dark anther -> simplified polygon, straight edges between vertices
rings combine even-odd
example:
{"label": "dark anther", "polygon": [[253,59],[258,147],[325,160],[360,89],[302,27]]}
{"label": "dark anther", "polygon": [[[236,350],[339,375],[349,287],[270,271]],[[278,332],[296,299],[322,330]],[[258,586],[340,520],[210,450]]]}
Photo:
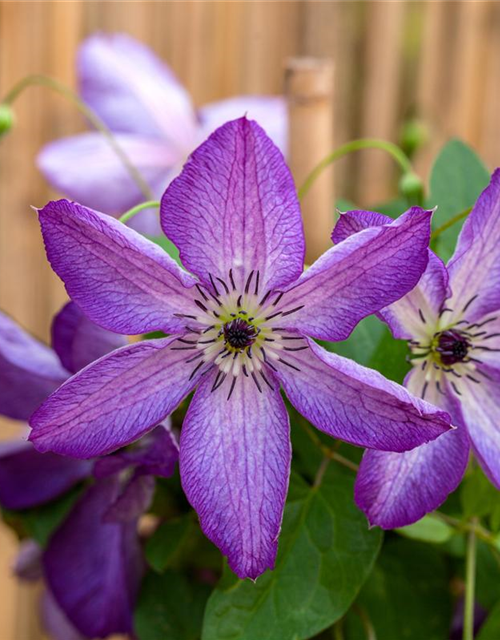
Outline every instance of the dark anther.
{"label": "dark anther", "polygon": [[233,276],[233,272],[231,268],[229,271],[229,278],[232,286],[233,292],[236,288],[236,287]]}
{"label": "dark anther", "polygon": [[232,381],[229,393],[227,397],[227,400],[228,402],[234,390],[237,378],[235,377],[233,377],[233,381]]}
{"label": "dark anther", "polygon": [[241,294],[238,298],[237,303],[237,307],[240,308],[241,308],[242,299],[243,295]]}
{"label": "dark anther", "polygon": [[198,343],[201,344],[206,344],[215,343],[216,341],[216,339],[212,339],[208,340],[199,340]]}
{"label": "dark anther", "polygon": [[194,301],[197,306],[205,312],[208,312],[208,310],[206,306],[200,301],[196,299]]}
{"label": "dark anther", "polygon": [[282,315],[282,312],[277,312],[273,314],[272,314],[269,316],[265,317],[266,322],[267,321],[274,318],[279,316]]}
{"label": "dark anther", "polygon": [[250,324],[241,318],[235,318],[223,326],[223,333],[225,342],[238,351],[240,351],[252,345],[255,341],[259,332],[252,324]]}
{"label": "dark anther", "polygon": [[227,374],[223,373],[219,371],[213,386],[212,387],[211,392],[213,392],[222,385],[225,379]]}
{"label": "dark anther", "polygon": [[439,317],[440,317],[446,312],[452,312],[453,310],[453,309],[446,307],[445,307],[441,309],[439,313]]}
{"label": "dark anther", "polygon": [[284,296],[285,292],[281,292],[274,301],[273,304],[273,306],[275,306],[279,303],[283,296]]}
{"label": "dark anther", "polygon": [[196,346],[187,346],[183,347],[172,347],[171,350],[192,350],[196,349]]}
{"label": "dark anther", "polygon": [[302,309],[305,305],[302,305],[295,308],[282,313],[283,316],[287,316],[292,314]]}
{"label": "dark anther", "polygon": [[265,375],[261,370],[260,373],[260,374],[264,381],[270,389],[274,391],[274,387],[269,381]]}
{"label": "dark anther", "polygon": [[254,381],[256,385],[259,392],[262,393],[262,389],[254,372],[251,373],[252,378]]}
{"label": "dark anther", "polygon": [[212,275],[213,274],[209,273],[209,278],[213,288],[217,296],[221,295],[220,294],[217,288]]}
{"label": "dark anther", "polygon": [[187,363],[190,363],[204,356],[204,351],[200,351],[200,353],[186,360]]}
{"label": "dark anther", "polygon": [[204,363],[203,361],[202,361],[198,363],[198,364],[192,372],[189,377],[189,381],[190,380],[193,378],[196,373]]}
{"label": "dark anther", "polygon": [[208,297],[205,294],[203,290],[200,286],[201,285],[197,284],[195,285],[201,296],[202,296],[205,301],[208,301]]}
{"label": "dark anther", "polygon": [[[483,338],[483,340],[487,340],[492,338],[500,336],[500,333],[493,333],[495,334],[490,334]],[[476,336],[478,335],[477,333]]]}
{"label": "dark anther", "polygon": [[196,345],[198,341],[188,340],[184,338],[178,338],[177,341],[182,343],[187,344]]}
{"label": "dark anther", "polygon": [[299,351],[307,349],[308,347],[306,344],[305,346],[297,347],[284,347],[284,350],[292,352],[295,351]]}
{"label": "dark anther", "polygon": [[451,381],[451,385],[457,395],[462,395],[462,394],[459,390],[456,385],[453,381]]}
{"label": "dark anther", "polygon": [[275,371],[277,371],[276,367],[267,359],[267,354],[264,348],[262,347],[261,346],[261,350],[263,358],[263,359],[267,366],[268,366]]}
{"label": "dark anther", "polygon": [[187,318],[197,320],[197,317],[193,315],[182,314],[178,313],[177,313],[172,314],[176,317],[183,318]]}
{"label": "dark anther", "polygon": [[281,358],[278,358],[279,362],[280,362],[293,369],[300,372],[300,369],[294,365]]}
{"label": "dark anther", "polygon": [[452,365],[456,363],[461,362],[466,358],[471,345],[467,337],[461,331],[450,329],[451,330],[444,331],[438,335],[438,345],[435,350],[440,354],[440,360],[445,365]]}
{"label": "dark anther", "polygon": [[426,392],[428,387],[428,382],[427,380],[424,384],[422,391],[421,398],[424,399],[425,397]]}
{"label": "dark anther", "polygon": [[256,282],[254,291],[254,295],[258,295],[259,289],[260,272],[258,271],[257,270],[256,278]]}
{"label": "dark anther", "polygon": [[470,299],[469,300],[463,308],[462,312],[463,311],[464,313],[467,309],[472,303],[475,299],[477,299],[479,294],[476,294]]}
{"label": "dark anther", "polygon": [[212,325],[210,326],[205,329],[204,329],[202,333],[207,333],[211,330],[215,328],[215,325]]}
{"label": "dark anther", "polygon": [[467,378],[475,383],[480,384],[480,380],[479,380],[476,378],[475,378],[469,374],[466,374],[466,376]]}
{"label": "dark anther", "polygon": [[254,271],[253,269],[248,277],[245,287],[245,294],[248,294],[249,292],[250,285],[253,277]]}
{"label": "dark anther", "polygon": [[222,284],[227,294],[229,295],[229,289],[227,285],[224,280],[219,277],[215,278]]}
{"label": "dark anther", "polygon": [[421,309],[418,309],[418,311],[421,321],[425,324],[426,324],[426,320]]}
{"label": "dark anther", "polygon": [[245,365],[243,365],[242,368],[243,374],[246,376],[244,377],[248,377],[248,373]]}
{"label": "dark anther", "polygon": [[426,368],[428,361],[426,360],[424,360],[421,366],[421,370],[424,371]]}
{"label": "dark anther", "polygon": [[263,306],[263,305],[271,294],[272,293],[271,290],[268,290],[261,300],[260,299],[259,306]]}
{"label": "dark anther", "polygon": [[441,388],[439,381],[436,381],[435,384],[437,390],[440,394],[445,395],[446,395],[444,391]]}
{"label": "dark anther", "polygon": [[282,340],[302,340],[305,338],[302,336],[284,336],[283,335]]}

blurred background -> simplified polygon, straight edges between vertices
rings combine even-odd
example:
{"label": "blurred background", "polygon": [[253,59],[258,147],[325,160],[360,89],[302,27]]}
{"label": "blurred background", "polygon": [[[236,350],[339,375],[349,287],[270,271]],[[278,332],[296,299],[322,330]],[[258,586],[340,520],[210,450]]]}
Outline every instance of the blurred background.
{"label": "blurred background", "polygon": [[[301,56],[327,57],[333,61],[334,81],[329,107],[332,124],[325,145],[327,150],[355,137],[381,137],[399,143],[405,126],[418,121],[428,139],[415,158],[415,169],[426,179],[436,150],[451,137],[459,137],[474,147],[490,168],[500,163],[500,3],[479,1],[433,2],[320,2],[306,0],[285,2],[89,2],[0,2],[0,94],[5,94],[15,82],[30,73],[44,73],[75,88],[75,55],[80,42],[95,31],[126,32],[153,48],[172,68],[198,105],[241,93],[283,94],[287,58]],[[35,156],[45,142],[85,129],[85,122],[69,102],[43,88],[29,88],[15,103],[17,125],[0,143],[0,307],[38,337],[47,341],[51,317],[65,300],[64,290],[46,261],[36,218],[29,205],[40,206],[54,196],[35,167]],[[350,198],[359,205],[370,205],[396,194],[397,171],[392,160],[379,151],[365,151],[340,161],[333,172],[335,197]],[[16,545],[11,533],[0,530],[0,640],[38,640],[43,637],[36,622],[34,589],[19,585],[10,572]],[[1,437],[11,436],[19,428],[3,420]]]}

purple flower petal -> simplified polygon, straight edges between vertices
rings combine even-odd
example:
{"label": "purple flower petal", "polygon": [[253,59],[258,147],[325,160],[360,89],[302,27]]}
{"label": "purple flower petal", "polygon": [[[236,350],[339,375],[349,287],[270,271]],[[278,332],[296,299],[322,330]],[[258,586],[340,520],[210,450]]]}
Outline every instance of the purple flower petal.
{"label": "purple flower petal", "polygon": [[416,285],[427,265],[431,212],[414,207],[389,225],[366,229],[350,237],[326,252],[304,273],[297,283],[290,287],[281,304],[283,310],[301,307],[298,311],[280,320],[280,325],[291,329],[296,328],[302,332],[315,338],[335,341],[346,339],[359,321],[366,316],[376,312],[402,297]]}
{"label": "purple flower petal", "polygon": [[461,382],[464,389],[460,398],[463,417],[470,437],[473,450],[487,476],[496,487],[500,489],[500,363],[495,367],[483,364],[478,366],[478,371],[473,380],[468,377],[463,378]]}
{"label": "purple flower petal", "polygon": [[467,321],[474,322],[490,313],[497,312],[500,307],[500,169],[496,169],[492,176],[490,184],[482,193],[464,224],[458,240],[457,247],[448,267],[453,295],[448,304],[455,311],[466,309]]}
{"label": "purple flower petal", "polygon": [[223,125],[194,152],[179,177],[172,182],[162,199],[161,222],[166,235],[178,246],[183,264],[205,282],[209,282],[209,274],[227,281],[231,269],[237,286],[240,290],[252,269],[259,272],[261,290],[274,289],[293,282],[303,272],[304,238],[299,206],[292,178],[280,152],[256,122],[242,118]]}
{"label": "purple flower petal", "polygon": [[94,468],[94,475],[99,478],[107,477],[130,467],[135,467],[139,473],[165,477],[170,477],[174,472],[179,458],[179,446],[170,428],[165,425],[160,425],[140,439],[133,448],[118,453],[114,455],[104,457],[97,461]]}
{"label": "purple flower petal", "polygon": [[85,637],[76,630],[54,599],[50,591],[46,590],[42,595],[41,606],[41,618],[44,629],[49,635],[52,640],[85,640]]}
{"label": "purple flower petal", "polygon": [[65,521],[52,537],[43,558],[46,581],[57,603],[70,621],[80,632],[91,638],[104,637],[113,633],[131,633],[133,624],[132,614],[142,572],[142,559],[135,521],[117,524],[106,523],[102,519],[116,498],[120,482],[116,479],[105,479],[90,487],[74,507]]}
{"label": "purple flower petal", "polygon": [[34,507],[54,499],[63,494],[74,485],[90,475],[92,464],[87,461],[75,460],[50,453],[42,454],[36,451],[30,443],[18,441],[0,443],[0,503],[4,508],[17,510]]}
{"label": "purple flower petal", "polygon": [[[38,167],[50,184],[59,192],[84,205],[109,214],[120,215],[137,204],[147,199],[124,166],[122,161],[106,139],[100,133],[92,132],[66,138],[52,142],[45,146],[37,159]],[[126,134],[115,135],[117,143],[155,193],[161,195],[168,174],[178,161],[178,157],[162,141]],[[158,235],[159,219],[157,211],[151,210],[140,214],[132,220],[131,224],[141,221],[140,231]]]}
{"label": "purple flower petal", "polygon": [[153,498],[155,487],[155,480],[153,476],[149,475],[142,475],[136,472],[125,485],[120,494],[107,510],[103,518],[103,522],[127,522],[132,520],[136,520],[148,510]]}
{"label": "purple flower petal", "polygon": [[245,116],[252,120],[257,121],[271,139],[279,148],[285,156],[287,151],[288,125],[288,112],[286,100],[281,96],[243,95],[225,99],[217,102],[211,103],[200,108],[199,113],[201,124],[201,140],[207,138],[213,131],[227,122]]}
{"label": "purple flower petal", "polygon": [[79,458],[89,458],[109,453],[136,440],[163,420],[197,384],[200,376],[199,370],[190,380],[190,375],[195,365],[186,362],[186,352],[170,348],[176,342],[176,338],[166,338],[128,345],[111,353],[72,377],[47,400],[31,418],[32,431],[30,437],[39,451],[50,451]]}
{"label": "purple flower petal", "polygon": [[75,303],[69,301],[54,318],[52,325],[52,345],[62,363],[68,371],[75,373],[97,359],[118,348],[128,343],[123,336],[104,329],[95,324],[87,318]]}
{"label": "purple flower petal", "polygon": [[195,141],[196,117],[188,94],[168,67],[147,47],[125,34],[99,34],[90,37],[81,46],[78,57],[78,73],[82,98],[113,131],[137,133],[154,138],[163,138],[182,153],[190,150]]}
{"label": "purple flower petal", "polygon": [[94,322],[116,333],[135,334],[158,330],[169,332],[184,331],[185,321],[174,316],[176,312],[197,313],[198,309],[186,289],[194,285],[195,280],[180,268],[162,249],[112,218],[65,200],[50,203],[38,212],[48,258],[54,270],[64,282],[69,295]]}
{"label": "purple flower petal", "polygon": [[[408,294],[388,307],[381,310],[378,314],[389,326],[394,336],[399,339],[416,339],[420,337],[427,340],[426,322],[437,317],[446,297],[449,297],[448,276],[445,265],[433,252],[429,251],[429,261],[426,269],[418,283]],[[364,229],[374,226],[392,225],[393,219],[375,212],[365,211],[349,211],[341,215],[332,234],[332,239],[336,244]]]}
{"label": "purple flower petal", "polygon": [[[456,488],[462,479],[468,462],[469,452],[469,443],[465,427],[461,425],[458,428],[444,434],[433,441],[403,453],[367,450],[362,460],[356,481],[355,492],[356,503],[366,515],[371,525],[377,525],[385,529],[400,527],[414,523],[428,513],[437,509]],[[457,424],[460,417],[460,407],[449,390],[446,396],[438,392],[433,384],[429,388],[429,401],[452,413]],[[425,373],[418,369],[413,369],[408,379],[408,389],[415,393],[419,392],[424,384]]]}
{"label": "purple flower petal", "polygon": [[229,383],[211,393],[214,380],[212,375],[200,385],[191,403],[181,432],[180,459],[181,479],[185,493],[198,514],[203,531],[220,549],[223,554],[228,556],[229,566],[241,578],[255,578],[268,568],[274,566],[277,549],[277,539],[280,529],[289,476],[291,451],[289,437],[289,424],[287,412],[278,390],[270,391],[267,387],[260,394],[252,378],[238,377],[231,398],[227,400]]}
{"label": "purple flower petal", "polygon": [[325,350],[308,339],[309,349],[295,352],[287,352],[286,359],[289,366],[280,366],[276,373],[289,399],[296,409],[319,429],[332,436],[359,446],[390,451],[405,451],[436,438],[450,428],[450,419],[448,414],[413,396],[403,387],[384,378],[381,374]]}
{"label": "purple flower petal", "polygon": [[27,420],[49,394],[53,392],[68,376],[68,372],[64,369],[53,351],[33,338],[11,319],[0,311],[0,414],[18,420]]}

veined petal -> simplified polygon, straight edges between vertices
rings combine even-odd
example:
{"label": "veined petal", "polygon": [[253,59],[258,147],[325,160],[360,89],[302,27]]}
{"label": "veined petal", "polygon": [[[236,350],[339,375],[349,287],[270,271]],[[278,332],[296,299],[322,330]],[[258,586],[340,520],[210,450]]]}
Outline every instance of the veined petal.
{"label": "veined petal", "polygon": [[[403,453],[368,450],[364,454],[357,477],[355,489],[355,498],[358,506],[366,515],[371,525],[377,525],[385,529],[400,527],[414,523],[428,513],[437,509],[456,488],[462,479],[468,462],[469,452],[469,442],[465,428],[462,423],[460,407],[447,387],[440,394],[435,386],[431,385],[428,391],[429,401],[452,413],[458,428],[444,434],[433,441]],[[408,380],[408,387],[411,392],[420,393],[425,381],[425,373],[419,368],[411,370]]]}
{"label": "veined petal", "polygon": [[107,216],[66,200],[50,203],[38,212],[47,255],[53,269],[64,282],[69,295],[93,321],[105,328],[118,333],[137,334],[157,330],[172,332],[184,331],[185,321],[174,316],[175,313],[197,313],[198,309],[185,289],[195,284],[195,280],[180,268],[162,249],[111,217]]}
{"label": "veined petal", "polygon": [[[45,146],[37,158],[38,167],[50,184],[56,189],[73,200],[99,211],[118,216],[146,199],[144,195],[109,142],[99,132],[90,132],[54,141]],[[160,196],[166,186],[169,173],[179,160],[178,152],[170,148],[166,142],[131,134],[119,134],[115,136],[116,142],[154,192]],[[130,225],[145,233],[159,235],[159,218],[157,210],[148,210],[140,213],[130,221]]]}
{"label": "veined petal", "polygon": [[200,108],[199,112],[201,132],[200,136],[203,141],[216,129],[229,121],[246,116],[250,119],[257,121],[271,139],[279,148],[285,156],[287,151],[288,125],[288,111],[286,101],[283,96],[241,95],[208,104]]}
{"label": "veined petal", "polygon": [[[426,269],[416,286],[406,295],[389,306],[381,310],[378,314],[389,326],[394,336],[399,339],[427,338],[426,323],[432,322],[437,318],[445,300],[449,295],[447,270],[443,262],[434,253],[429,250],[429,261]],[[387,216],[372,211],[348,211],[340,216],[332,235],[332,239],[335,243],[339,243],[354,234],[367,228],[392,224],[393,220]]]}
{"label": "veined petal", "polygon": [[82,98],[113,131],[137,133],[156,138],[162,137],[184,151],[190,149],[194,141],[196,126],[196,117],[188,94],[168,67],[147,47],[125,34],[96,34],[87,39],[80,48],[78,56],[78,74]]}
{"label": "veined petal", "polygon": [[500,309],[500,168],[493,173],[489,186],[483,191],[463,225],[455,252],[448,265],[453,295],[448,305],[457,312],[466,310],[466,318],[471,322]]}
{"label": "veined petal", "polygon": [[141,342],[126,346],[111,353],[72,377],[47,400],[32,417],[30,439],[39,451],[51,451],[78,458],[89,458],[109,453],[136,440],[159,423],[174,410],[184,397],[195,387],[200,375],[199,371],[189,379],[194,366],[186,362],[186,351],[171,349],[175,337]]}
{"label": "veined petal", "polygon": [[182,264],[209,284],[209,273],[226,280],[231,269],[237,286],[241,288],[252,270],[259,271],[262,290],[280,287],[295,281],[303,270],[304,238],[300,210],[292,178],[280,152],[257,123],[242,118],[226,124],[215,131],[192,155],[180,175],[169,186],[162,200],[161,211],[161,222],[166,235],[179,247]]}
{"label": "veined petal", "polygon": [[359,321],[366,316],[376,312],[399,299],[414,288],[427,266],[431,212],[418,208],[413,208],[388,225],[368,228],[352,236],[330,249],[317,260],[286,293],[281,304],[284,311],[299,307],[298,311],[280,319],[280,326],[300,331],[315,338],[334,341],[346,339]]}
{"label": "veined petal", "polygon": [[57,603],[71,622],[82,633],[89,638],[106,637],[114,633],[131,633],[133,624],[132,615],[142,573],[142,556],[135,521],[117,524],[103,521],[105,513],[116,498],[119,487],[119,479],[107,479],[100,481],[86,491],[74,507],[65,521],[52,536],[43,559],[46,580]]}
{"label": "veined petal", "polygon": [[74,302],[68,302],[54,318],[51,330],[53,347],[65,368],[70,372],[75,373],[92,362],[112,351],[127,344],[126,340],[123,336],[109,331],[98,326],[88,319]]}
{"label": "veined petal", "polygon": [[69,374],[61,365],[55,353],[45,345],[37,341],[6,315],[0,312],[0,414],[18,420],[27,420],[43,401],[51,393],[66,380]]}
{"label": "veined petal", "polygon": [[486,474],[495,486],[500,490],[500,363],[496,367],[481,365],[480,370],[484,375],[476,377],[481,380],[477,383],[466,377],[462,381],[465,388],[460,399],[465,424],[470,437],[473,450]]}
{"label": "veined petal", "polygon": [[405,451],[434,439],[450,429],[450,418],[448,414],[413,396],[403,387],[386,379],[379,373],[325,350],[309,339],[309,349],[286,353],[286,360],[289,366],[280,366],[275,374],[280,381],[290,401],[298,411],[319,429],[331,436],[359,446],[389,451]]}
{"label": "veined petal", "polygon": [[91,473],[92,463],[88,461],[70,459],[50,453],[42,454],[35,450],[31,444],[23,441],[0,442],[0,503],[4,508],[17,510],[34,507],[54,499],[60,496]]}
{"label": "veined petal", "polygon": [[198,514],[203,531],[228,557],[229,565],[240,578],[255,578],[268,568],[274,566],[283,511],[288,485],[291,453],[288,415],[278,390],[260,393],[251,378],[238,377],[231,399],[219,389],[212,393],[213,376],[209,376],[199,387],[190,406],[181,432],[180,453],[180,471],[184,491]]}

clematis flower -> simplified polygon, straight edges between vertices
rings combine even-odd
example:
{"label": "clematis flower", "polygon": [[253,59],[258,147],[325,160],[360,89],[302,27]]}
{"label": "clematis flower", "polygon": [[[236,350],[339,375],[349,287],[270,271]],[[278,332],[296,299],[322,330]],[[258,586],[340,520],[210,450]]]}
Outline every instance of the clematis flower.
{"label": "clematis flower", "polygon": [[[411,523],[437,508],[460,483],[466,468],[471,446],[485,473],[496,487],[500,487],[500,256],[498,249],[500,237],[500,170],[493,174],[490,184],[480,196],[462,229],[454,255],[446,268],[437,256],[431,253],[428,267],[416,288],[403,298],[380,312],[396,338],[408,340],[413,366],[405,380],[405,385],[413,393],[448,411],[458,428],[429,443],[402,454],[396,454],[378,451],[367,451],[362,460],[356,485],[356,501],[371,523],[386,528],[400,527]],[[376,225],[391,225],[391,219],[373,212],[355,211],[342,215],[333,233],[333,242],[351,241],[354,233]]]}
{"label": "clematis flower", "polygon": [[[261,121],[275,142],[285,151],[287,134],[287,115],[285,99],[275,96],[249,96],[233,97],[195,110],[189,95],[169,68],[148,48],[127,35],[121,34],[108,35],[96,34],[87,39],[79,49],[77,70],[81,97],[113,132],[119,145],[138,169],[156,196],[160,197],[171,180],[180,170],[189,153],[220,125],[227,121],[247,114]],[[120,214],[144,200],[144,196],[104,137],[99,132],[88,132],[50,143],[41,151],[37,165],[54,188],[80,203],[110,214]],[[148,210],[131,220],[132,227],[155,235],[160,232],[156,211]]]}
{"label": "clematis flower", "polygon": [[112,331],[134,334],[160,330],[171,336],[128,345],[94,363],[62,385],[31,418],[31,438],[37,449],[83,458],[105,454],[135,440],[173,411],[183,398],[195,391],[182,428],[180,443],[180,473],[185,494],[198,513],[203,531],[228,556],[230,567],[241,577],[255,577],[274,564],[290,470],[291,452],[287,411],[279,390],[281,386],[296,409],[322,431],[356,445],[404,452],[449,430],[449,416],[376,373],[320,348],[313,339],[344,340],[360,319],[392,303],[415,286],[427,264],[431,212],[415,208],[389,226],[367,230],[327,252],[303,274],[304,238],[299,206],[292,178],[279,150],[256,123],[244,118],[225,124],[194,152],[180,176],[169,187],[162,200],[161,221],[165,233],[177,246],[187,273],[156,245],[110,217],[64,200],[50,203],[38,212],[48,257],[73,299],[93,321]]}
{"label": "clematis flower", "polygon": [[[95,483],[86,489],[62,524],[52,536],[44,553],[31,542],[24,544],[16,565],[18,574],[25,578],[37,577],[37,557],[43,565],[43,575],[50,592],[44,596],[42,611],[46,626],[56,638],[105,637],[112,633],[131,632],[133,607],[142,573],[142,555],[137,533],[137,520],[149,508],[154,488],[154,475],[169,477],[173,473],[178,457],[178,446],[167,426],[160,425],[138,443],[136,447],[97,461],[77,460],[50,453],[41,454],[27,441],[0,442],[0,505],[6,509],[20,510],[38,507],[59,497],[81,481],[95,477]],[[88,320],[74,303],[68,303],[54,319],[52,330],[53,350],[35,340],[7,316],[0,313],[0,413],[19,420],[26,420],[45,397],[75,371],[126,342],[122,336],[104,330]]]}

